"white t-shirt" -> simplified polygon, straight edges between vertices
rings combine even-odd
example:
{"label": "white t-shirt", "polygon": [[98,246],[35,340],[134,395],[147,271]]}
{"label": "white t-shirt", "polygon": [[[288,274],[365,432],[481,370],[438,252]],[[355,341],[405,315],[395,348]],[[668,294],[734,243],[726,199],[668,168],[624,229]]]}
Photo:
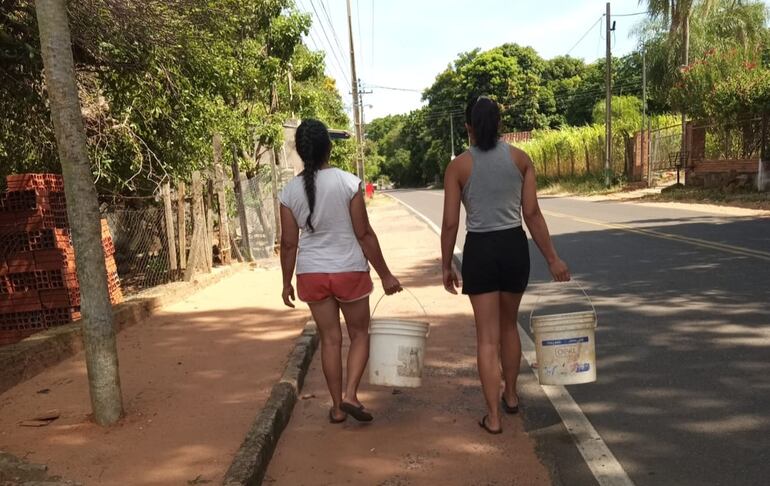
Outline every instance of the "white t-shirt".
{"label": "white t-shirt", "polygon": [[302,176],[296,176],[286,185],[279,195],[280,203],[291,210],[301,230],[300,234],[296,274],[317,273],[338,273],[360,271],[369,271],[369,266],[354,232],[350,214],[350,201],[360,190],[361,180],[354,175],[336,168],[330,168],[316,172],[316,199],[313,215],[311,220],[315,231],[311,232],[306,226],[309,209]]}

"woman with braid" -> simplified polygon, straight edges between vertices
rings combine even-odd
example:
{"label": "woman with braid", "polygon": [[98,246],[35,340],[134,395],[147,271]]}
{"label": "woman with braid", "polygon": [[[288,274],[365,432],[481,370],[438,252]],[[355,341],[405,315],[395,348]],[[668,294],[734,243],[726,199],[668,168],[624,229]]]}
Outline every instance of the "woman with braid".
{"label": "woman with braid", "polygon": [[[304,171],[288,183],[279,196],[281,204],[281,249],[280,254],[284,285],[282,295],[285,304],[293,309],[295,298],[292,277],[296,266],[298,298],[308,304],[319,331],[321,340],[322,367],[333,402],[328,418],[331,423],[342,423],[350,414],[358,421],[369,422],[374,418],[358,400],[357,390],[369,356],[369,296],[374,288],[368,271],[370,262],[381,279],[385,293],[389,295],[401,291],[401,286],[386,265],[375,233],[369,223],[359,177],[330,166],[331,142],[326,126],[318,120],[308,119],[302,122],[296,132],[296,148],[304,164]],[[344,316],[350,341],[347,363],[347,380],[343,397],[340,310]]]}

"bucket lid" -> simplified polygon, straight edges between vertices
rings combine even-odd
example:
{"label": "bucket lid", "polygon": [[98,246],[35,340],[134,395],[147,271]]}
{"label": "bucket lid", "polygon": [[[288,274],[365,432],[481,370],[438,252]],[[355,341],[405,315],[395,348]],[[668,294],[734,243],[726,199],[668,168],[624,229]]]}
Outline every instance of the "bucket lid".
{"label": "bucket lid", "polygon": [[537,329],[541,329],[549,327],[574,326],[591,327],[596,327],[597,317],[593,311],[583,311],[579,312],[533,316],[530,324],[533,330]]}

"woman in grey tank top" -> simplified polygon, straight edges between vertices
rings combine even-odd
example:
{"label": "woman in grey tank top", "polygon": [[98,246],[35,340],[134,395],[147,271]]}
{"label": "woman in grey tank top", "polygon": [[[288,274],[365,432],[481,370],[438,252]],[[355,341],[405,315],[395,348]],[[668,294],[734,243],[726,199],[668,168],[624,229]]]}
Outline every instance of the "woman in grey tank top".
{"label": "woman in grey tank top", "polygon": [[[486,97],[481,97],[469,104],[466,110],[466,125],[471,143],[470,149],[457,157],[447,167],[444,186],[444,210],[441,239],[442,251],[443,283],[447,291],[456,294],[459,283],[452,261],[459,223],[460,204],[464,204],[467,215],[466,227],[467,231],[462,264],[463,293],[469,296],[473,309],[477,332],[477,362],[488,413],[478,424],[489,433],[502,433],[501,408],[508,414],[518,413],[518,398],[516,387],[521,357],[521,347],[517,325],[518,309],[529,278],[530,263],[527,237],[522,227],[522,219],[547,262],[554,281],[566,281],[571,279],[567,265],[558,257],[537,200],[535,171],[531,160],[526,153],[499,140],[500,110],[496,102]],[[501,396],[501,364],[505,386]]]}

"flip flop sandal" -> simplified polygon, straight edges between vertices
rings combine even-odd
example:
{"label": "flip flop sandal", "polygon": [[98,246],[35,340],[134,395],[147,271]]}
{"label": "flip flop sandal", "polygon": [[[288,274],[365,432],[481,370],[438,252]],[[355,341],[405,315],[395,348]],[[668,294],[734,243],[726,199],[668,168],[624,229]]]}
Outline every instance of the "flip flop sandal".
{"label": "flip flop sandal", "polygon": [[347,417],[347,415],[340,419],[334,417],[334,408],[330,408],[329,411],[329,422],[332,424],[338,424],[346,421]]}
{"label": "flip flop sandal", "polygon": [[355,419],[360,422],[371,422],[374,417],[370,413],[366,411],[363,405],[356,407],[355,405],[345,402],[341,402],[340,409],[350,415]]}
{"label": "flip flop sandal", "polygon": [[505,413],[510,414],[517,414],[519,411],[519,405],[517,402],[517,405],[513,406],[508,405],[508,404],[504,398],[502,398],[501,401],[501,406]]}
{"label": "flip flop sandal", "polygon": [[490,429],[486,422],[489,415],[485,415],[478,423],[480,427],[490,434],[497,435],[502,433],[502,428],[498,429]]}

